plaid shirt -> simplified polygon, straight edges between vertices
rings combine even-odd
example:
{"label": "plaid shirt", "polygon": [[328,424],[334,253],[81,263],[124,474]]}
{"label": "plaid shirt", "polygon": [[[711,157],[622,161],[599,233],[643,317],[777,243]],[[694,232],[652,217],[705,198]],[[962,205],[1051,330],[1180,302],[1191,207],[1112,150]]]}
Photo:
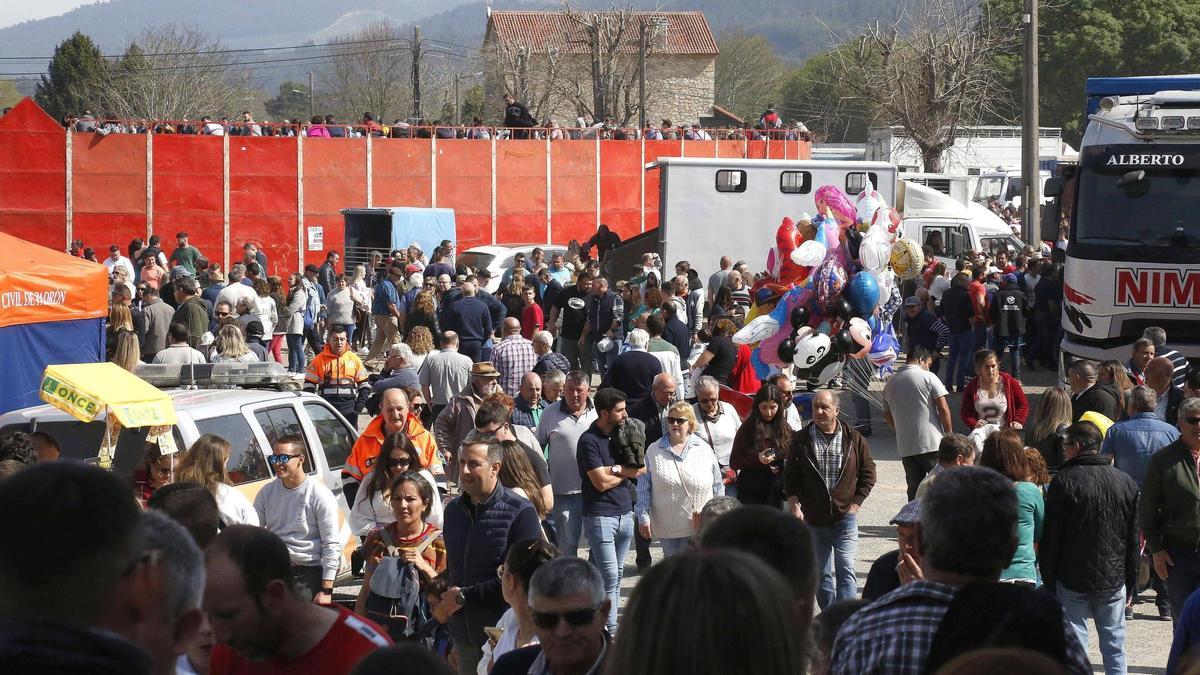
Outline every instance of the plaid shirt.
{"label": "plaid shirt", "polygon": [[816,460],[827,489],[831,492],[838,481],[842,472],[844,457],[843,431],[842,425],[839,421],[836,430],[832,436],[826,434],[816,427],[815,423],[808,426],[813,443]]}
{"label": "plaid shirt", "polygon": [[492,362],[500,374],[499,383],[504,392],[515,399],[519,394],[521,380],[525,374],[531,371],[538,360],[531,341],[517,335],[506,336],[492,351]]}
{"label": "plaid shirt", "polygon": [[[954,586],[926,581],[915,581],[888,593],[852,616],[839,631],[834,644],[829,672],[833,675],[920,675],[924,670],[925,662],[940,624],[957,590]],[[1066,670],[1073,675],[1087,675],[1092,672],[1085,649],[1079,643],[1074,632],[1064,621],[1064,635],[1066,643]]]}

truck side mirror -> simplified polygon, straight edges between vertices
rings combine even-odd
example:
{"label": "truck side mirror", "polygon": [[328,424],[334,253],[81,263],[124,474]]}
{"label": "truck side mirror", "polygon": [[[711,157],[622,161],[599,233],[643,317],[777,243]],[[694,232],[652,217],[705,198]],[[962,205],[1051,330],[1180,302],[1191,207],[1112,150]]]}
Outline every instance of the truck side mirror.
{"label": "truck side mirror", "polygon": [[1049,198],[1054,198],[1058,197],[1062,194],[1064,183],[1064,178],[1060,176],[1048,178],[1043,189],[1043,196]]}

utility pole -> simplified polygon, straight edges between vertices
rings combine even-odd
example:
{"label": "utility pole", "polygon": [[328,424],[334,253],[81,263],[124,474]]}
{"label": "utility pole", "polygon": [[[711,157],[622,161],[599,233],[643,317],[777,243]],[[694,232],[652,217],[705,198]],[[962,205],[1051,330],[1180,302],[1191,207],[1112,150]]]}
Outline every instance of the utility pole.
{"label": "utility pole", "polygon": [[421,42],[421,31],[420,26],[414,26],[414,33],[412,49],[412,75],[413,97],[413,115],[414,119],[418,120],[422,118],[420,82]]}
{"label": "utility pole", "polygon": [[1025,25],[1024,84],[1024,119],[1022,153],[1022,175],[1024,186],[1023,195],[1022,234],[1024,242],[1035,242],[1040,240],[1040,181],[1039,162],[1040,148],[1039,127],[1038,36],[1038,0],[1025,0],[1026,12],[1023,18]]}
{"label": "utility pole", "polygon": [[639,93],[639,134],[644,134],[647,127],[646,100],[646,64],[648,48],[647,23],[643,19],[639,24],[639,81],[638,85]]}
{"label": "utility pole", "polygon": [[315,100],[314,85],[315,81],[314,74],[311,70],[309,73],[308,71],[309,85],[310,118],[315,116]]}
{"label": "utility pole", "polygon": [[454,124],[457,126],[461,125],[460,87],[461,74],[456,72],[454,75],[454,87],[453,91],[454,97]]}

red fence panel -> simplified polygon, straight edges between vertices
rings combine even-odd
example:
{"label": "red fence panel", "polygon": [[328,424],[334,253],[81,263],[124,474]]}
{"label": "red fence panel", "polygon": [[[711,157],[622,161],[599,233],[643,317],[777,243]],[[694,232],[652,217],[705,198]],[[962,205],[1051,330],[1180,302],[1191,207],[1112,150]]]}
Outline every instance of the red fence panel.
{"label": "red fence panel", "polygon": [[551,202],[552,242],[564,245],[572,239],[583,241],[591,237],[596,228],[597,194],[596,171],[596,145],[594,141],[578,141],[564,140],[551,143],[552,189]]}
{"label": "red fence panel", "polygon": [[544,141],[522,140],[497,140],[496,145],[496,156],[497,168],[496,177],[497,241],[517,243],[548,243],[546,196],[548,144]]}
{"label": "red fence panel", "polygon": [[641,216],[641,190],[642,172],[640,143],[626,142],[603,143],[600,151],[601,163],[600,184],[601,206],[601,221],[624,239],[638,234],[642,231]]}
{"label": "red fence panel", "polygon": [[[297,230],[297,205],[298,192],[296,143],[288,139],[275,137],[232,137],[230,141],[230,253],[232,260],[241,260],[243,245],[248,242],[260,245],[268,257],[268,274],[284,277],[298,266],[298,252],[303,245]],[[339,215],[337,229],[341,231]]]}
{"label": "red fence panel", "polygon": [[[187,231],[191,243],[213,262],[225,268],[224,233],[224,216],[223,143],[221,138],[208,136],[157,135],[152,138],[153,166],[153,228],[165,241],[168,254],[173,248],[174,234]],[[233,262],[241,259],[240,247],[236,253],[230,253]],[[89,134],[79,134],[75,139],[86,138]]]}
{"label": "red fence panel", "polygon": [[65,136],[61,128],[29,100],[20,103],[0,120],[0,225],[0,231],[64,252],[68,246],[65,224],[66,195]]}
{"label": "red fence panel", "polygon": [[437,207],[454,209],[459,250],[465,250],[474,246],[493,244],[491,205],[492,193],[491,162],[492,142],[480,140],[456,139],[437,141]]}
{"label": "red fence panel", "polygon": [[716,157],[717,147],[717,141],[685,141],[683,144],[684,156],[694,158],[711,158]]}
{"label": "red fence panel", "polygon": [[[365,139],[325,138],[305,138],[303,150],[304,240],[300,244],[304,249],[304,263],[320,265],[324,260],[326,251],[333,250],[341,251],[344,245],[344,228],[342,208],[366,207],[366,158]],[[323,243],[319,250],[309,250],[308,239],[310,228],[322,227]]]}
{"label": "red fence panel", "polygon": [[107,253],[107,245],[118,244],[124,252],[132,239],[147,237],[146,170],[146,135],[112,134],[106,136],[90,133],[75,133],[73,141],[73,184],[74,228],[78,238],[97,250],[97,258],[103,258]]}
{"label": "red fence panel", "polygon": [[372,205],[384,207],[401,206],[429,208],[432,204],[431,179],[431,139],[390,139],[378,138],[372,140]]}

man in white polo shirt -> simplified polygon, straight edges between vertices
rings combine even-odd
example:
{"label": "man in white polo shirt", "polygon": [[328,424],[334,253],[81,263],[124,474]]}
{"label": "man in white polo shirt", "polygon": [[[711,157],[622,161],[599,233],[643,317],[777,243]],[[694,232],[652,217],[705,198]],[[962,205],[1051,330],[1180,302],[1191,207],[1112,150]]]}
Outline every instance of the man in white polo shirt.
{"label": "man in white polo shirt", "polygon": [[557,402],[544,408],[535,434],[546,453],[554,496],[552,515],[558,534],[559,548],[565,556],[576,556],[582,529],[582,504],[581,483],[576,456],[576,448],[580,437],[598,417],[589,397],[590,385],[587,375],[577,369],[567,374],[562,396]]}

